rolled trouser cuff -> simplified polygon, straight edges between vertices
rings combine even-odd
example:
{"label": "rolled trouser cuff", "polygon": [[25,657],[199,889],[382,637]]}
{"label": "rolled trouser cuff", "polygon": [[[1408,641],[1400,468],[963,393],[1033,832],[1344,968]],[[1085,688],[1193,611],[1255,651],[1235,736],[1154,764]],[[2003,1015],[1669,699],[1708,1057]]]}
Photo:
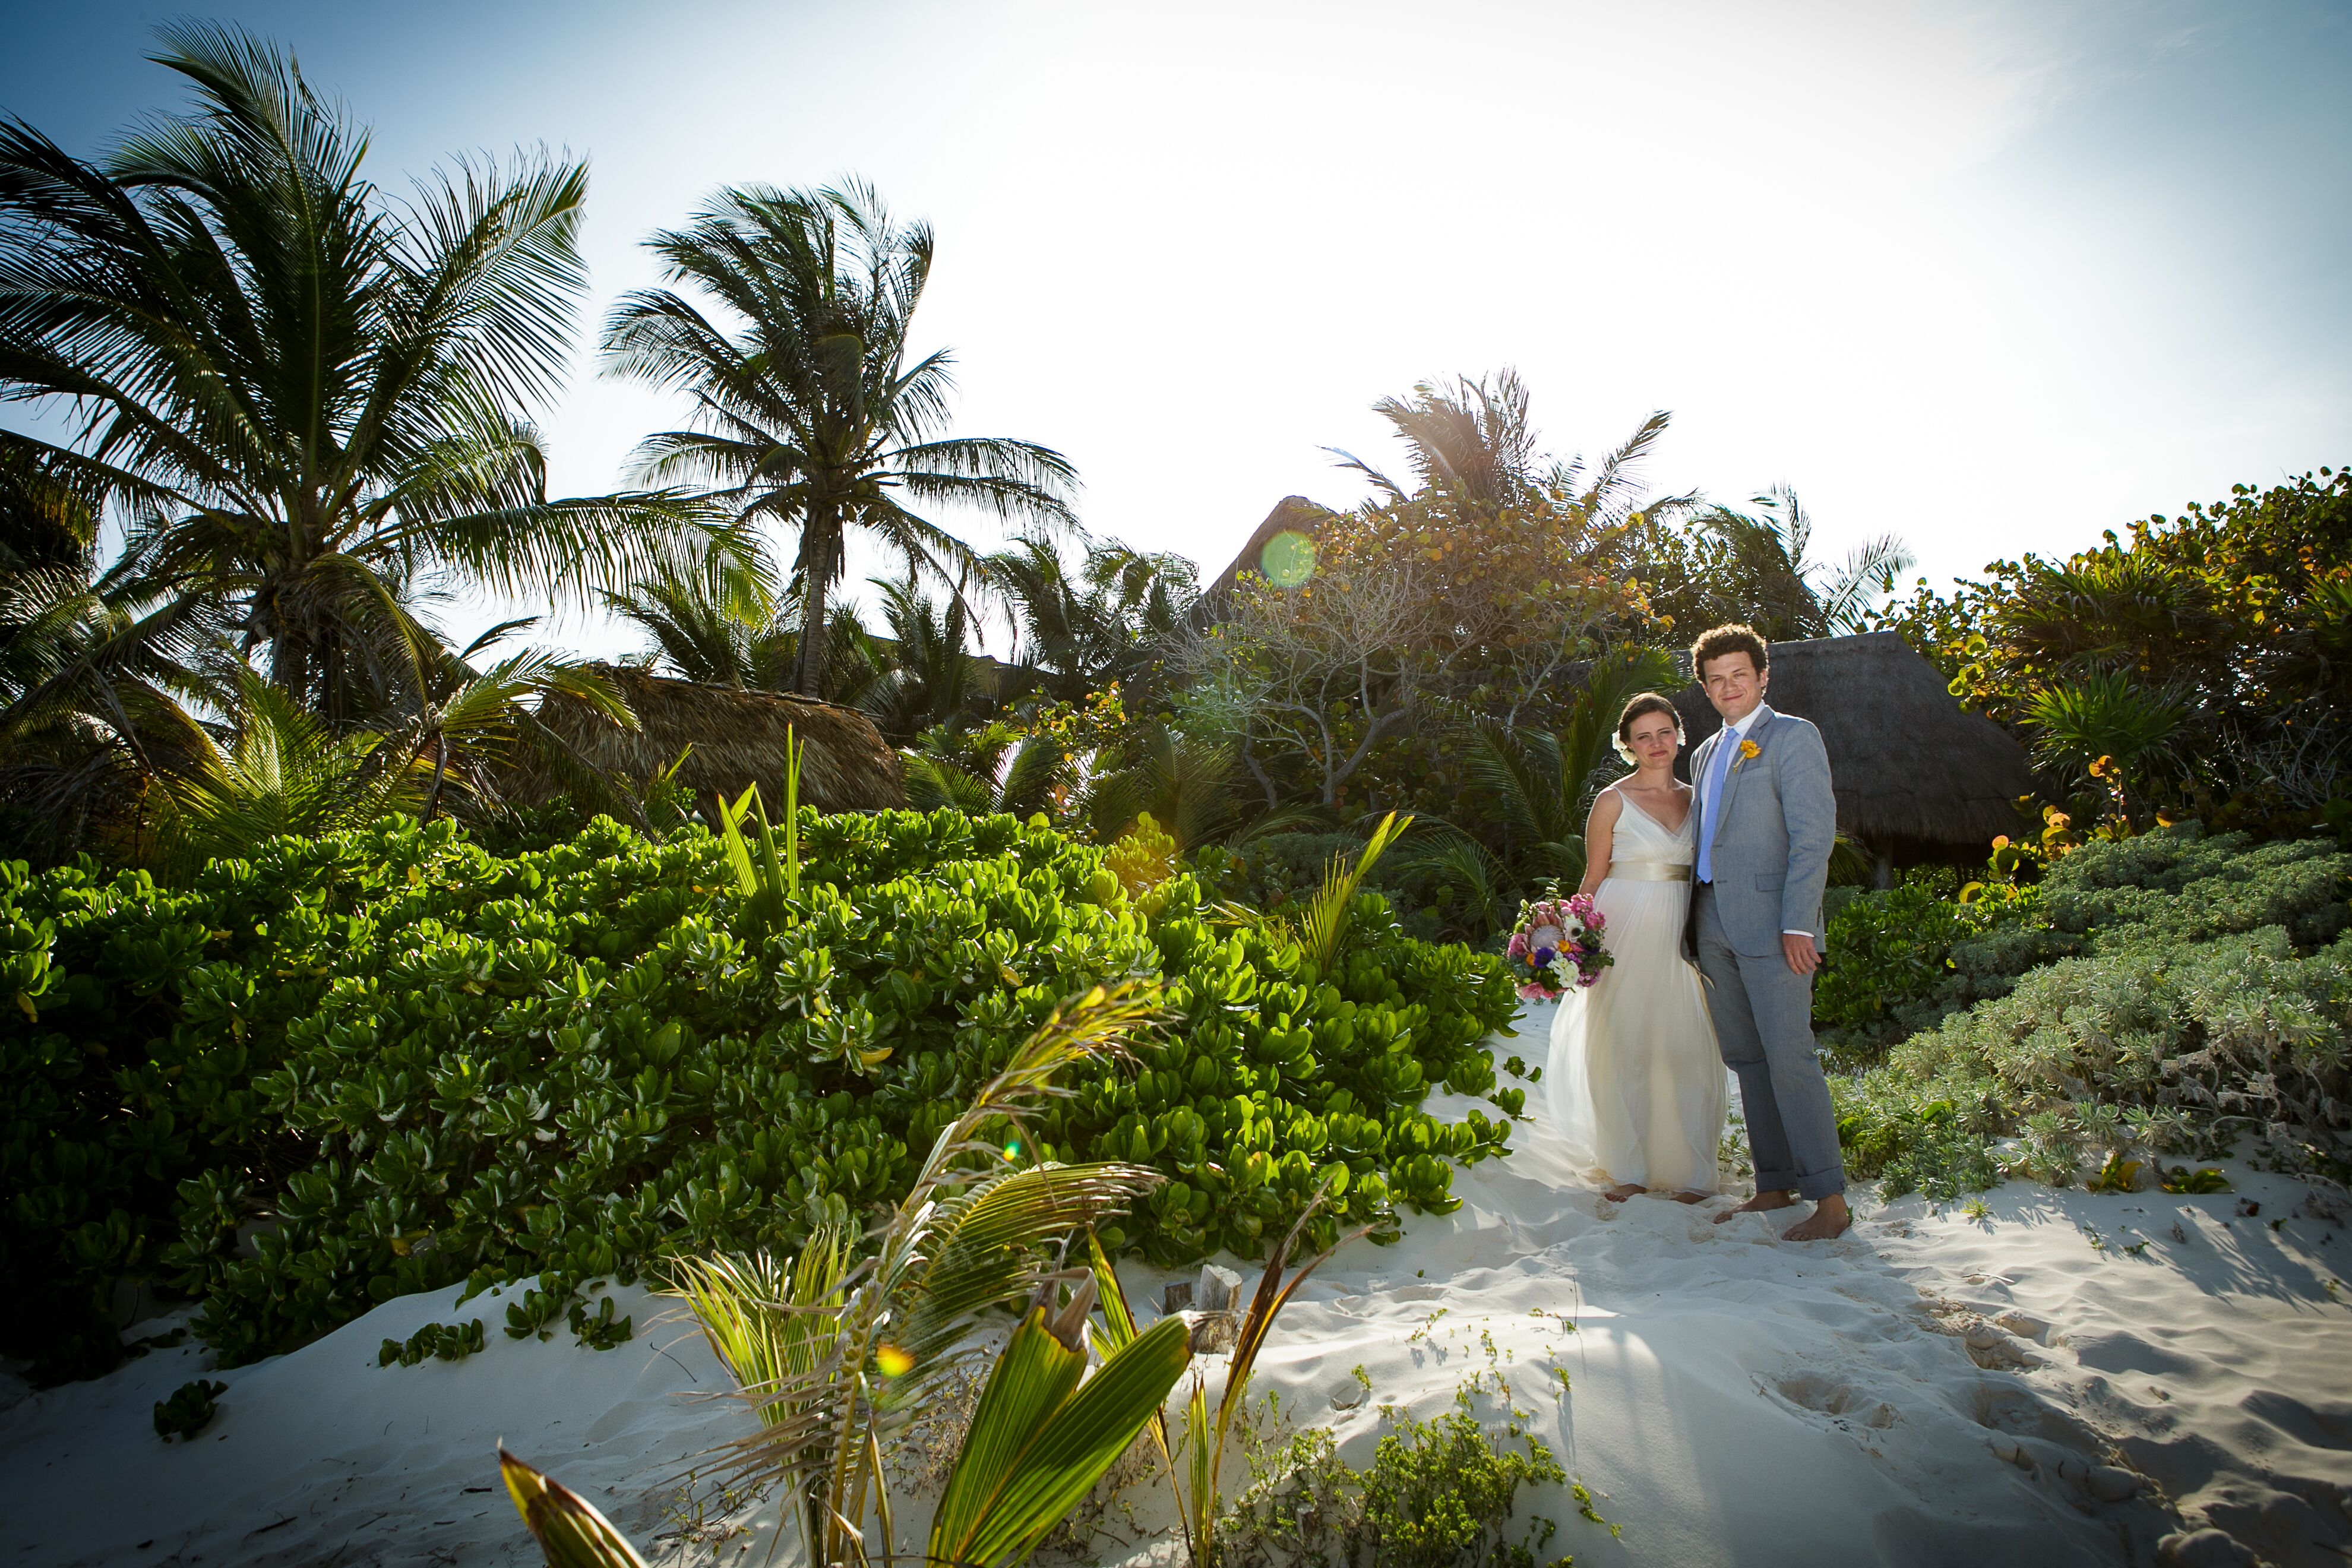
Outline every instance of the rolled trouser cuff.
{"label": "rolled trouser cuff", "polygon": [[1792,1178],[1791,1183],[1804,1200],[1818,1202],[1831,1195],[1843,1195],[1845,1190],[1845,1179],[1842,1170],[1832,1170],[1807,1176]]}
{"label": "rolled trouser cuff", "polygon": [[1800,1188],[1801,1177],[1792,1169],[1784,1171],[1757,1172],[1754,1182],[1755,1189],[1758,1193],[1795,1191]]}

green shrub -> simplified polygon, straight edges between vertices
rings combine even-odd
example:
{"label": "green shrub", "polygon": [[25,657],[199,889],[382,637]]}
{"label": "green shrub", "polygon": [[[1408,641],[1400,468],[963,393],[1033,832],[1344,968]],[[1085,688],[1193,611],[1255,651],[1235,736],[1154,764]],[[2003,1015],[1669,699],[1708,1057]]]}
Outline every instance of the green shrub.
{"label": "green shrub", "polygon": [[117,1280],[151,1278],[172,1235],[178,1184],[197,1172],[224,1166],[227,1185],[299,1163],[300,1150],[270,1123],[255,1079],[278,1063],[285,1026],[316,1005],[325,981],[307,969],[280,973],[268,929],[296,905],[295,889],[242,864],[205,877],[198,889],[163,890],[142,871],[102,877],[88,862],[29,878],[21,862],[0,863],[0,1272],[12,1281],[14,1310],[0,1321],[0,1352],[30,1358],[39,1380],[93,1374],[115,1363],[122,1352],[108,1314]]}
{"label": "green shrub", "polygon": [[1823,1050],[1833,1067],[1862,1066],[1912,1032],[1931,1026],[1973,999],[1977,973],[1959,970],[1955,950],[2002,925],[2030,921],[2038,907],[2041,889],[1997,883],[1965,904],[1953,896],[1958,879],[1943,868],[1938,875],[1916,875],[1895,889],[1855,895],[1849,889],[1833,889],[1828,901],[1827,956],[1816,980],[1812,1017]]}
{"label": "green shrub", "polygon": [[1221,1526],[1226,1568],[1337,1568],[1365,1562],[1404,1568],[1538,1568],[1539,1554],[1557,1531],[1556,1522],[1538,1514],[1514,1540],[1508,1526],[1522,1486],[1566,1483],[1568,1477],[1544,1440],[1527,1432],[1523,1412],[1513,1410],[1498,1431],[1478,1419],[1472,1395],[1485,1387],[1480,1379],[1456,1391],[1456,1407],[1428,1422],[1383,1407],[1395,1428],[1381,1437],[1371,1468],[1359,1472],[1340,1458],[1329,1430],[1309,1427],[1266,1452],[1252,1454],[1253,1483]]}
{"label": "green shrub", "polygon": [[2057,860],[2038,885],[1984,884],[1968,904],[1958,901],[1950,872],[1918,877],[1895,889],[1831,900],[1827,957],[1816,986],[1814,1021],[1832,1064],[1853,1068],[1876,1061],[1888,1047],[1982,1000],[2007,994],[2021,975],[2041,965],[2130,945],[2189,944],[2277,925],[2302,950],[2326,945],[2351,923],[2343,885],[2352,859],[2326,841],[2254,843],[2243,835],[2204,836],[2193,824],[2123,840],[2095,842]]}
{"label": "green shrub", "polygon": [[[2352,1135],[2352,1075],[2347,1075],[2347,1027],[2352,1025],[2352,939],[2345,939],[2344,880],[2352,858],[2319,842],[2250,845],[2237,835],[2209,838],[2189,827],[2084,847],[2053,867],[2027,915],[1955,943],[1944,994],[2000,980],[2001,991],[1895,1047],[1881,1068],[1833,1082],[1850,1170],[1898,1192],[1916,1186],[1939,1195],[1991,1184],[2000,1170],[2061,1184],[2119,1150],[2218,1155],[2247,1133],[2260,1138],[2270,1159],[2295,1166],[2342,1169]],[[1994,1141],[2015,1141],[1997,1162]]]}
{"label": "green shrub", "polygon": [[0,1019],[1,1265],[39,1309],[10,1323],[8,1346],[52,1377],[102,1368],[120,1354],[104,1313],[116,1279],[160,1275],[205,1303],[197,1331],[236,1363],[326,1331],[392,1296],[458,1283],[500,1290],[508,1334],[536,1334],[565,1316],[580,1286],[681,1252],[795,1250],[813,1225],[892,1200],[955,1108],[1064,997],[1106,977],[1158,974],[1175,1022],[1133,1065],[1076,1072],[1021,1157],[1133,1159],[1171,1178],[1106,1241],[1173,1266],[1223,1247],[1252,1257],[1325,1185],[1340,1192],[1321,1229],[1370,1221],[1394,1235],[1397,1208],[1450,1209],[1451,1164],[1502,1150],[1507,1126],[1477,1114],[1449,1125],[1418,1109],[1433,1084],[1485,1093],[1493,1073],[1478,1041],[1509,1018],[1514,1000],[1495,960],[1406,939],[1377,897],[1359,899],[1354,937],[1333,973],[1318,981],[1279,934],[1213,926],[1185,876],[1131,903],[1096,850],[1008,818],[903,813],[803,819],[806,879],[781,933],[751,918],[715,839],[693,827],[656,845],[604,818],[551,849],[499,858],[444,821],[272,842],[247,862],[215,862],[184,891],[81,868],[0,879],[0,980],[18,1000]]}
{"label": "green shrub", "polygon": [[378,1366],[415,1366],[429,1358],[456,1362],[485,1349],[486,1337],[483,1321],[478,1317],[464,1324],[428,1323],[404,1342],[386,1336],[380,1344]]}
{"label": "green shrub", "polygon": [[167,1400],[153,1402],[152,1421],[156,1434],[168,1443],[174,1436],[190,1439],[209,1423],[217,1411],[216,1396],[227,1391],[227,1383],[200,1379],[183,1384]]}
{"label": "green shrub", "polygon": [[[1286,912],[1313,896],[1335,857],[1352,857],[1363,849],[1366,837],[1361,834],[1301,831],[1272,834],[1248,841],[1236,848],[1211,845],[1192,855],[1196,869],[1211,897],[1275,912]],[[1469,906],[1483,896],[1438,866],[1397,852],[1382,858],[1365,878],[1365,885],[1381,893],[1408,935],[1434,942],[1446,931],[1464,927],[1482,931],[1491,929],[1497,910],[1474,911]]]}

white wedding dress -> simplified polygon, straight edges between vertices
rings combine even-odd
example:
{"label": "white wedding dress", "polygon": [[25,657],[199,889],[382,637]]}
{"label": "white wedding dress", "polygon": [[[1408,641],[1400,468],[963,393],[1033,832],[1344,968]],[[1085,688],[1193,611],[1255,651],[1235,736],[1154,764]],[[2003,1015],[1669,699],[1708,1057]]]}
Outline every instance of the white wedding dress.
{"label": "white wedding dress", "polygon": [[1695,966],[1684,959],[1682,948],[1696,841],[1692,813],[1677,830],[1669,830],[1620,791],[1621,810],[1613,832],[1611,871],[1594,895],[1604,921],[1603,943],[1615,961],[1593,985],[1562,995],[1554,1019],[1545,1079],[1553,1121],[1574,1168],[1598,1184],[1632,1184],[1662,1192],[1715,1193],[1719,1189],[1718,1148],[1729,1105],[1728,1083]]}

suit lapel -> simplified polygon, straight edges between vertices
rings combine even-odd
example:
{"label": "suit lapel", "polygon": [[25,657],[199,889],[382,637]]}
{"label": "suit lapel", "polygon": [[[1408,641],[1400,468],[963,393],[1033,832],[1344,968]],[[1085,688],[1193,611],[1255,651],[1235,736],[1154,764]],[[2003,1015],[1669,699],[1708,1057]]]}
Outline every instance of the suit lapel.
{"label": "suit lapel", "polygon": [[[1727,767],[1721,801],[1709,821],[1703,826],[1709,835],[1708,842],[1711,851],[1718,826],[1728,818],[1731,806],[1736,799],[1742,771],[1741,759],[1736,756]],[[1775,716],[1769,706],[1759,704],[1753,722],[1748,726],[1743,740],[1756,743],[1760,752],[1765,735]],[[1727,729],[1718,731],[1715,740],[1719,743],[1728,732]]]}

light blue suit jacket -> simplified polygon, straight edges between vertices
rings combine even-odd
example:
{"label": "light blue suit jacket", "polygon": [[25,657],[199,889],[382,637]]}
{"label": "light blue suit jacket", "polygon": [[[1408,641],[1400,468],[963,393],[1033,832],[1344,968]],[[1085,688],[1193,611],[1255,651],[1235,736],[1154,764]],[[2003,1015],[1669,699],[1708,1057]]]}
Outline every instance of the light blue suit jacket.
{"label": "light blue suit jacket", "polygon": [[[1756,756],[1733,759],[1717,802],[1695,803],[1700,842],[1708,843],[1717,915],[1735,951],[1755,957],[1778,953],[1783,931],[1811,931],[1817,948],[1825,950],[1822,896],[1836,831],[1836,806],[1825,747],[1815,725],[1760,705],[1745,738],[1758,748]],[[1717,748],[1727,731],[1720,730],[1696,748],[1690,765],[1693,781],[1706,779]]]}

